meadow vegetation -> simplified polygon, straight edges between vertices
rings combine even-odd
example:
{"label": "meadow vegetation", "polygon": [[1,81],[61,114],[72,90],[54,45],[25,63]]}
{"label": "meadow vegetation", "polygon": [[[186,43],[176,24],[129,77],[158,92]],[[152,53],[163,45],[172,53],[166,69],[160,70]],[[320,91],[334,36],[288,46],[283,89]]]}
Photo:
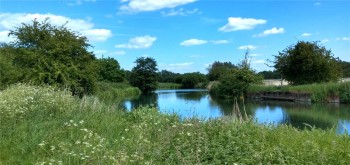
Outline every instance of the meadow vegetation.
{"label": "meadow vegetation", "polygon": [[194,118],[188,119],[182,119],[175,114],[161,114],[155,107],[142,107],[129,112],[100,101],[95,97],[90,96],[79,99],[68,92],[45,86],[36,86],[17,84],[10,87],[0,93],[0,164],[347,164],[350,160],[350,139],[348,134],[339,135],[333,130],[322,130],[316,129],[300,130],[284,125],[275,127],[259,125],[251,120],[238,120],[234,117],[229,117],[217,119],[203,120]]}
{"label": "meadow vegetation", "polygon": [[311,100],[312,102],[323,103],[327,103],[327,99],[330,97],[339,97],[340,102],[349,104],[350,102],[350,82],[345,82],[341,83],[329,83],[311,84],[307,85],[289,86],[291,85],[285,86],[269,86],[252,84],[247,91],[251,93],[266,92],[299,92],[310,93],[311,95]]}

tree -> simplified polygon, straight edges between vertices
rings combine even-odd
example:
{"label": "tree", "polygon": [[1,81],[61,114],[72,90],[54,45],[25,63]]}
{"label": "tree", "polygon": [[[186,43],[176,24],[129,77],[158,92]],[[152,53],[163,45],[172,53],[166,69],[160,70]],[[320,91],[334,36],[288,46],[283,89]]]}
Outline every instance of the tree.
{"label": "tree", "polygon": [[46,84],[64,88],[69,87],[74,94],[77,95],[92,94],[95,90],[96,75],[95,64],[95,56],[87,50],[90,46],[86,37],[77,34],[71,31],[64,26],[54,26],[49,23],[49,18],[48,18],[41,22],[37,21],[36,19],[32,21],[32,24],[23,24],[10,32],[9,35],[14,37],[16,40],[10,43],[6,48],[11,56],[11,62],[13,66],[22,72],[21,77],[18,77],[18,82],[30,82],[34,84]]}
{"label": "tree", "polygon": [[281,74],[274,70],[275,71],[264,71],[257,73],[263,76],[265,80],[266,79],[281,79]]}
{"label": "tree", "polygon": [[208,77],[210,81],[212,81],[219,80],[222,75],[224,75],[228,74],[229,70],[233,69],[238,67],[236,66],[230,62],[222,62],[216,61],[211,65],[209,66],[208,71]]}
{"label": "tree", "polygon": [[159,82],[166,83],[176,83],[176,79],[181,75],[179,73],[175,73],[170,71],[164,70],[160,71],[158,74]]}
{"label": "tree", "polygon": [[207,82],[207,77],[203,74],[198,72],[194,72],[192,73],[186,73],[181,76],[182,78],[182,83],[181,81],[182,88],[186,88],[188,89],[197,87],[201,87],[205,85],[208,81]]}
{"label": "tree", "polygon": [[238,68],[234,68],[229,70],[228,74],[221,76],[219,80],[219,84],[211,90],[211,94],[212,93],[220,97],[229,98],[236,98],[245,95],[251,83],[261,83],[262,79],[263,79],[261,75],[256,74],[255,71],[250,68],[250,57],[249,50],[247,50],[244,59],[238,64]]}
{"label": "tree", "polygon": [[118,61],[113,58],[108,58],[110,57],[106,58],[98,59],[99,67],[99,79],[100,81],[117,82],[123,82],[124,80],[125,75],[123,71],[120,68]]}
{"label": "tree", "polygon": [[327,50],[325,47],[318,45],[318,42],[310,42],[300,41],[295,45],[290,46],[281,52],[279,52],[279,55],[275,56],[274,66],[277,71],[281,73],[282,77],[294,85],[298,85],[305,84],[326,82],[335,81],[342,77],[342,70],[338,59],[334,58],[330,50]]}
{"label": "tree", "polygon": [[152,58],[148,57],[140,57],[135,61],[136,65],[131,71],[130,84],[134,86],[139,88],[143,93],[149,93],[157,88],[158,81],[157,80],[157,65],[156,61]]}

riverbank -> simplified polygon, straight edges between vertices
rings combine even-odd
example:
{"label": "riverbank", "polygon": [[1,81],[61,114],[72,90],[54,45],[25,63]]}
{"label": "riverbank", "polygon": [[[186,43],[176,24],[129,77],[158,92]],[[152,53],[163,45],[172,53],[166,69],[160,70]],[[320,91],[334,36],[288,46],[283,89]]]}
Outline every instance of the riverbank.
{"label": "riverbank", "polygon": [[176,115],[167,115],[159,113],[157,109],[150,107],[142,107],[129,112],[114,109],[114,107],[99,101],[96,97],[87,97],[80,99],[73,97],[66,91],[60,91],[47,87],[36,87],[24,85],[15,85],[3,91],[0,95],[0,151],[0,164],[135,164],[266,164],[345,164],[350,161],[349,135],[337,135],[333,130],[325,131],[314,129],[301,131],[288,126],[273,127],[258,125],[250,120],[241,122],[231,117],[204,121],[195,118],[182,120]]}
{"label": "riverbank", "polygon": [[319,103],[341,103],[350,104],[350,82],[341,82],[337,83],[333,83],[313,84],[308,85],[290,86],[276,86],[256,85],[252,84],[248,89],[247,96],[252,98],[273,97],[275,95],[279,95],[279,98],[291,98],[292,100],[309,101]]}

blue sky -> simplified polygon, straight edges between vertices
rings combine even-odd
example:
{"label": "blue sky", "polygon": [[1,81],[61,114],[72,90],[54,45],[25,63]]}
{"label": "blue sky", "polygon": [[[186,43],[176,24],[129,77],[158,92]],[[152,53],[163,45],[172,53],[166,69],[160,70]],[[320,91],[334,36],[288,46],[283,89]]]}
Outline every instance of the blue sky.
{"label": "blue sky", "polygon": [[154,58],[157,62],[159,70],[167,70],[179,73],[193,72],[198,71],[206,74],[209,65],[215,61],[229,61],[235,64],[239,63],[248,47],[252,56],[251,65],[256,71],[273,70],[266,65],[267,60],[274,60],[273,56],[298,41],[320,41],[320,44],[333,51],[334,56],[350,63],[350,1],[342,0],[337,1],[325,0],[320,1],[308,0],[295,0],[291,1],[273,0],[268,1],[260,0],[176,0],[0,0],[0,42],[9,42],[14,39],[7,37],[8,32],[15,27],[19,26],[21,22],[29,23],[33,19],[43,20],[50,16],[50,22],[55,25],[62,25],[68,21],[66,26],[72,30],[88,37],[90,43],[93,47],[91,49],[97,57],[112,57],[118,60],[122,68],[130,70],[134,65],[134,61],[139,57],[145,56]]}

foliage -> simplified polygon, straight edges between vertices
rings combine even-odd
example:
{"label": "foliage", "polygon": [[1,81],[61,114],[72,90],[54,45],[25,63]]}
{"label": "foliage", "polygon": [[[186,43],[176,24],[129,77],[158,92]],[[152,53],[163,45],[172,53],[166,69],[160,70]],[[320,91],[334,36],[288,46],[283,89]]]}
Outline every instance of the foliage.
{"label": "foliage", "polygon": [[[312,128],[303,131],[287,126],[280,126],[274,127],[259,125],[251,121],[239,122],[232,118],[226,118],[207,120],[191,119],[181,120],[178,116],[161,114],[157,109],[150,107],[143,107],[129,112],[117,110],[112,106],[108,106],[91,97],[85,97],[79,100],[69,94],[65,94],[45,87],[38,87],[21,85],[12,87],[0,93],[0,122],[0,164],[348,164],[350,160],[349,135],[337,135],[334,130],[320,130]],[[3,115],[18,109],[23,109],[31,106],[31,111],[22,115]],[[34,101],[29,98],[33,96],[41,98]],[[50,114],[56,111],[61,113]],[[30,91],[28,96],[26,91]]]}
{"label": "foliage", "polygon": [[228,74],[222,76],[219,80],[219,84],[215,85],[211,88],[210,93],[211,93],[219,97],[231,98],[235,98],[240,97],[245,95],[247,91],[249,86],[253,83],[261,83],[261,82],[263,78],[250,68],[250,58],[249,51],[247,51],[245,55],[245,58],[238,64],[238,68],[236,68],[229,70]]}
{"label": "foliage", "polygon": [[176,79],[177,80],[179,76],[182,76],[178,73],[174,73],[170,71],[164,70],[160,71],[158,74],[158,78],[159,82],[166,83],[176,83]]}
{"label": "foliage", "polygon": [[181,76],[182,80],[181,84],[182,88],[190,89],[193,88],[202,88],[206,86],[208,81],[206,76],[203,74],[198,72],[195,72],[191,73],[186,73]]}
{"label": "foliage", "polygon": [[223,62],[215,61],[214,63],[209,66],[208,71],[208,75],[209,81],[212,81],[219,80],[222,75],[225,75],[229,73],[231,69],[237,68],[237,66],[236,66],[230,62]]}
{"label": "foliage", "polygon": [[248,91],[249,93],[270,92],[299,92],[310,93],[311,95],[311,100],[312,102],[321,103],[327,103],[329,98],[339,97],[340,102],[343,103],[349,104],[350,102],[350,82],[344,82],[342,83],[332,83],[310,84],[306,85],[290,86],[285,86],[281,87],[277,86],[253,85],[249,87]]}
{"label": "foliage", "polygon": [[340,61],[341,65],[342,65],[343,73],[343,77],[350,77],[350,62],[342,61]]}
{"label": "foliage", "polygon": [[173,83],[158,83],[158,85],[157,89],[180,89],[181,88],[181,84]]}
{"label": "foliage", "polygon": [[114,82],[115,83],[124,81],[125,74],[124,73],[120,68],[118,61],[113,58],[107,57],[109,58],[106,58],[98,59],[99,69],[99,80],[102,81]]}
{"label": "foliage", "polygon": [[15,38],[16,40],[5,47],[1,45],[1,56],[11,56],[6,60],[10,60],[11,65],[8,65],[9,69],[12,67],[16,68],[15,71],[20,72],[19,76],[5,80],[1,78],[3,83],[8,84],[15,82],[30,82],[34,84],[46,84],[63,88],[68,87],[75,95],[92,94],[95,90],[96,72],[94,68],[96,68],[94,55],[88,51],[89,45],[86,37],[77,34],[62,26],[57,27],[50,24],[47,18],[44,22],[38,22],[37,20],[33,20],[32,24],[23,24],[10,32],[9,35]]}
{"label": "foliage", "polygon": [[339,60],[333,57],[331,51],[320,45],[316,42],[310,42],[300,41],[295,45],[290,46],[281,52],[279,52],[279,55],[275,56],[274,66],[277,71],[280,72],[284,79],[295,85],[315,83],[325,82],[336,81],[342,76],[342,72],[341,67],[339,64]]}
{"label": "foliage", "polygon": [[141,91],[136,87],[131,86],[130,84],[124,83],[118,83],[102,82],[98,82],[97,85],[97,91],[94,95],[104,102],[108,102],[110,104],[117,104],[121,101],[126,98],[131,98],[139,96],[141,93]]}
{"label": "foliage", "polygon": [[152,58],[148,57],[140,57],[135,61],[136,65],[131,71],[130,84],[134,86],[139,88],[143,93],[148,93],[155,90],[157,87],[157,82],[158,84],[157,77],[157,65],[156,61]]}
{"label": "foliage", "polygon": [[281,74],[274,70],[275,71],[263,71],[258,73],[258,74],[263,75],[264,79],[281,79]]}

